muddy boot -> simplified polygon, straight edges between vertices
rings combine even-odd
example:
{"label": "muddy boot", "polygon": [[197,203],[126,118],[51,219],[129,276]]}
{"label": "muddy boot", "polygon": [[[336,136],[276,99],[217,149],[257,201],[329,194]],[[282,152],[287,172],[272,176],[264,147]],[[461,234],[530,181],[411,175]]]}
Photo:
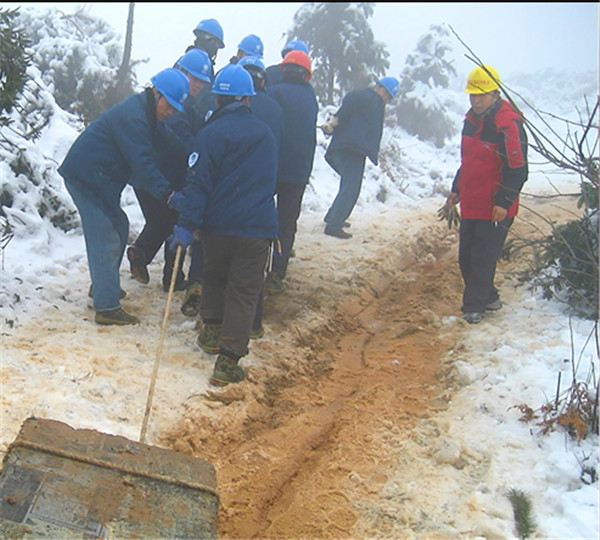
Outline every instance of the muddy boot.
{"label": "muddy boot", "polygon": [[259,339],[263,337],[265,333],[264,327],[262,325],[256,329],[252,329],[249,335],[250,340],[251,339]]}
{"label": "muddy boot", "polygon": [[242,367],[238,365],[238,361],[221,354],[218,355],[210,381],[211,384],[217,386],[225,386],[230,383],[236,383],[242,381],[245,377],[245,372]]}
{"label": "muddy boot", "polygon": [[202,288],[200,283],[195,282],[190,284],[187,289],[184,301],[181,307],[181,312],[187,317],[196,317],[199,313],[201,296]]}
{"label": "muddy boot", "polygon": [[267,274],[264,285],[264,290],[271,294],[277,294],[281,293],[284,289],[285,285],[281,277],[276,272],[272,271]]}
{"label": "muddy boot", "polygon": [[127,257],[130,264],[130,271],[133,277],[139,282],[143,284],[149,284],[149,274],[147,269],[146,258],[145,254],[138,248],[134,246],[130,246],[127,250]]}
{"label": "muddy boot", "polygon": [[95,323],[102,325],[130,325],[137,324],[141,321],[136,317],[127,313],[122,308],[118,308],[114,310],[96,312],[95,317]]}
{"label": "muddy boot", "polygon": [[204,327],[197,339],[198,345],[206,352],[210,354],[218,354],[219,350],[219,340],[221,333],[222,325],[204,324]]}

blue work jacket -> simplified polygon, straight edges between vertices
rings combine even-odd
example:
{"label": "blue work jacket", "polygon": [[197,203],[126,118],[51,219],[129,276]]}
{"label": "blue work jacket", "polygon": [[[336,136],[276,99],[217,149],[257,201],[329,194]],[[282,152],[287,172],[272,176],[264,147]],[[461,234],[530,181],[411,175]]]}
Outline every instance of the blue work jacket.
{"label": "blue work jacket", "polygon": [[318,111],[318,104],[313,87],[308,82],[300,83],[283,81],[267,88],[267,93],[277,101],[283,110],[284,118],[284,129],[280,147],[278,171],[278,182],[285,182],[308,183],[313,166],[316,143],[316,126]]}
{"label": "blue work jacket", "polygon": [[373,164],[377,165],[379,150],[383,129],[385,103],[379,94],[372,87],[349,92],[344,98],[341,106],[335,114],[338,119],[338,124],[333,133],[326,155],[331,152],[340,149],[355,151],[367,156]]}
{"label": "blue work jacket", "polygon": [[191,230],[198,228],[212,234],[275,239],[278,232],[278,221],[274,198],[277,166],[277,147],[275,138],[267,124],[253,114],[248,106],[241,102],[234,102],[217,109],[193,142],[193,151],[188,160],[189,169],[186,184],[183,190],[184,199],[179,211],[179,225]]}
{"label": "blue work jacket", "polygon": [[152,90],[148,89],[140,93],[135,94],[108,109],[92,122],[77,138],[72,145],[58,170],[62,177],[72,182],[77,182],[93,191],[100,192],[105,188],[114,191],[116,184],[122,190],[128,183],[137,189],[145,190],[157,199],[165,200],[172,190],[169,180],[160,171],[157,164],[157,155],[162,155],[163,166],[168,166],[164,161],[164,155],[171,156],[175,163],[185,159],[185,149],[173,132],[162,123],[156,121],[154,100]]}

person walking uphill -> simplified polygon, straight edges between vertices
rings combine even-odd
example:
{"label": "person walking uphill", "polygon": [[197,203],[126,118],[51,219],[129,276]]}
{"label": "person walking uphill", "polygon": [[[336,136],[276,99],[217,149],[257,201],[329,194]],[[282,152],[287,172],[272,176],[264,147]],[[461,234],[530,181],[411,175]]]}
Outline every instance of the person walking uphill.
{"label": "person walking uphill", "polygon": [[279,223],[279,240],[281,244],[281,253],[275,255],[271,271],[267,275],[265,282],[265,291],[276,294],[281,292],[285,285],[283,280],[286,276],[288,264],[293,247],[304,193],[312,172],[316,143],[316,124],[318,112],[318,104],[313,87],[309,82],[312,76],[310,58],[302,51],[296,50],[288,53],[281,63],[282,81],[266,89],[267,93],[278,102],[284,113],[284,128],[280,146],[277,181],[277,207]]}
{"label": "person walking uphill", "polygon": [[277,145],[271,129],[250,111],[250,98],[255,92],[250,74],[242,66],[231,64],[222,69],[216,76],[212,92],[217,95],[217,109],[194,141],[194,151],[190,154],[187,181],[182,193],[177,195],[179,218],[170,241],[171,250],[182,245],[185,249],[192,243],[195,234],[199,233],[204,251],[203,286],[199,312],[205,328],[198,337],[198,344],[205,352],[218,353],[210,383],[219,386],[239,382],[246,376],[238,361],[248,354],[248,343],[258,299],[263,283],[270,245],[277,235],[277,215],[274,199],[277,165]]}
{"label": "person walking uphill", "polygon": [[185,153],[178,138],[164,126],[163,121],[175,110],[182,110],[189,91],[188,78],[180,71],[169,67],[151,78],[152,87],[129,97],[105,111],[78,136],[58,169],[81,217],[91,281],[96,323],[107,325],[138,324],[139,319],[123,310],[119,302],[123,295],[120,286],[119,270],[128,240],[129,220],[120,205],[120,195],[128,183],[135,188],[143,189],[157,199],[167,201],[173,192],[168,179],[161,173],[155,160],[157,147],[165,150],[172,147],[174,152],[182,151],[185,160]]}
{"label": "person walking uphill", "polygon": [[461,148],[461,165],[455,176],[451,191],[445,203],[447,209],[460,202],[461,218],[459,233],[459,265],[465,286],[463,294],[462,309],[466,322],[477,325],[484,317],[485,312],[501,309],[502,303],[494,283],[497,262],[500,256],[508,232],[518,211],[519,194],[528,177],[527,139],[521,114],[507,101],[500,97],[500,76],[492,66],[482,65],[472,70],[468,78],[465,92],[469,94],[471,107],[465,117],[462,133]]}
{"label": "person walking uphill", "polygon": [[326,225],[324,233],[344,240],[353,236],[343,229],[349,226],[347,221],[357,201],[361,189],[366,157],[377,166],[380,142],[382,137],[385,105],[397,96],[399,83],[397,79],[390,77],[383,77],[372,87],[352,91],[345,96],[339,109],[322,127],[324,133],[333,135],[325,155],[326,162],[340,175],[340,184],[338,192],[324,219]]}

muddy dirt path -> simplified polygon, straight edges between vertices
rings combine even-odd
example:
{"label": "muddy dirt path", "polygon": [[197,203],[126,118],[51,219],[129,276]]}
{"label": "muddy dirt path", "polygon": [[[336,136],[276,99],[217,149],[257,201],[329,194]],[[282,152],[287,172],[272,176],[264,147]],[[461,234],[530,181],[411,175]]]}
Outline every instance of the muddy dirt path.
{"label": "muddy dirt path", "polygon": [[[210,460],[216,467],[220,499],[218,534],[221,539],[445,538],[456,533],[453,516],[484,475],[488,463],[475,456],[468,475],[461,473],[463,457],[457,458],[437,414],[446,409],[460,383],[451,364],[460,352],[469,327],[459,315],[462,284],[456,258],[457,236],[433,218],[431,208],[411,215],[411,227],[417,234],[401,234],[389,242],[374,241],[381,233],[375,224],[364,241],[375,246],[370,256],[351,259],[341,250],[326,266],[307,259],[296,260],[285,293],[266,299],[265,320],[278,340],[252,344],[253,354],[265,359],[264,365],[250,370],[249,381],[206,395],[203,403],[189,404],[185,420],[161,440],[163,445]],[[548,230],[548,224],[524,208],[514,227],[514,234],[529,236]],[[514,272],[524,261],[499,262],[497,281],[506,299],[515,290]],[[527,202],[543,215],[572,219],[572,214],[548,199]],[[307,313],[321,315],[313,321]]]}
{"label": "muddy dirt path", "polygon": [[[277,376],[266,376],[258,381],[261,391],[254,394],[242,384],[211,394],[208,399],[220,404],[218,417],[202,415],[201,407],[190,411],[184,423],[161,443],[205,458],[216,466],[220,497],[219,538],[351,538],[380,535],[385,529],[386,514],[381,512],[381,488],[399,468],[396,440],[414,437],[413,427],[445,406],[449,386],[446,354],[455,344],[456,334],[442,318],[456,314],[461,288],[453,246],[455,235],[436,223],[400,249],[377,254],[372,260],[369,273],[362,269],[358,289],[353,279],[349,280],[352,293],[341,296],[337,286],[328,290],[310,286],[309,280],[277,297],[266,298],[265,321],[276,321],[282,328],[292,326],[299,306],[319,306],[327,315],[326,321],[310,331],[287,334],[294,341],[281,346],[295,348],[300,356]],[[377,267],[386,259],[386,270]]]}

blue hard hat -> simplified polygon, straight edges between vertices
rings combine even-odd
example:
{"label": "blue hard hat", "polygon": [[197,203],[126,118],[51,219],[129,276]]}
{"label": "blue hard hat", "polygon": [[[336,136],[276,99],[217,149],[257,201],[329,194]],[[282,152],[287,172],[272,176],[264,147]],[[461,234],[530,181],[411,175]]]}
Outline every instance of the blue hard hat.
{"label": "blue hard hat", "polygon": [[299,50],[305,52],[308,56],[309,52],[308,47],[304,41],[297,39],[288,42],[284,47],[281,52],[282,59],[286,54],[293,50]]}
{"label": "blue hard hat", "polygon": [[392,77],[383,77],[378,81],[388,92],[394,99],[397,96],[399,87],[399,82],[396,78]]}
{"label": "blue hard hat", "polygon": [[264,49],[262,40],[258,36],[251,34],[242,39],[237,48],[241,50],[252,56],[255,56],[262,59]]}
{"label": "blue hard hat", "polygon": [[189,84],[188,77],[178,69],[172,68],[168,68],[163,70],[151,78],[152,85],[166,98],[170,105],[180,112],[184,112],[184,105],[189,93]]}
{"label": "blue hard hat", "polygon": [[264,73],[266,70],[265,66],[261,59],[255,56],[245,56],[237,62],[237,64],[243,66],[247,69],[255,68],[259,71]]}
{"label": "blue hard hat", "polygon": [[211,35],[217,38],[219,42],[219,48],[224,48],[224,36],[222,27],[216,19],[205,19],[200,21],[194,30],[194,34],[197,36],[203,32]]}
{"label": "blue hard hat", "polygon": [[198,48],[194,48],[185,53],[177,62],[177,66],[178,66],[198,79],[210,83],[211,79],[212,63],[206,52]]}
{"label": "blue hard hat", "polygon": [[240,96],[251,96],[255,95],[254,83],[250,74],[244,67],[237,64],[228,64],[216,76],[212,89],[212,93],[221,95]]}

